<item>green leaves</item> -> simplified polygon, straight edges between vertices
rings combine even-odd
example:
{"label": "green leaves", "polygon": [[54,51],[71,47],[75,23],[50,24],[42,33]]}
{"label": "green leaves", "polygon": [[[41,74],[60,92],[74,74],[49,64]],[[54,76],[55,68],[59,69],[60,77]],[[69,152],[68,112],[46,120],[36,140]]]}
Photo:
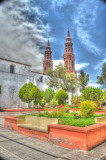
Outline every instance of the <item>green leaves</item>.
{"label": "green leaves", "polygon": [[98,100],[102,99],[103,95],[103,93],[101,89],[100,88],[96,88],[90,87],[88,88],[87,88],[82,92],[82,96],[83,96],[85,100],[89,100],[98,101]]}
{"label": "green leaves", "polygon": [[50,102],[50,106],[54,108],[57,106],[58,106],[58,100],[54,99],[53,98]]}
{"label": "green leaves", "polygon": [[89,81],[89,74],[85,75],[87,74],[83,72],[85,71],[81,70],[79,75],[78,78],[79,83],[80,91],[81,92],[85,89]]}
{"label": "green leaves", "polygon": [[30,98],[34,100],[41,100],[43,96],[42,92],[40,91],[38,87],[34,85],[35,86],[31,89],[30,94]]}
{"label": "green leaves", "polygon": [[92,101],[88,100],[86,101],[84,101],[80,103],[80,115],[84,118],[85,118],[89,117],[94,116],[94,113],[97,107],[96,103]]}
{"label": "green leaves", "polygon": [[54,90],[49,87],[49,88],[45,90],[44,95],[44,99],[47,101],[45,102],[50,102],[53,98],[55,93]]}
{"label": "green leaves", "polygon": [[57,91],[54,97],[55,98],[57,99],[59,104],[63,104],[66,99],[68,99],[68,94],[64,91],[66,90],[60,89],[62,90]]}
{"label": "green leaves", "polygon": [[21,87],[23,88],[20,88],[19,93],[19,98],[24,102],[29,103],[33,100],[32,99],[30,96],[30,93],[31,89],[35,86],[30,82],[25,84]]}
{"label": "green leaves", "polygon": [[96,82],[101,85],[102,85],[102,88],[106,89],[106,62],[104,62],[102,66],[102,71],[101,76],[97,76],[98,81]]}
{"label": "green leaves", "polygon": [[67,74],[66,69],[62,63],[58,64],[60,65],[57,65],[55,70],[54,71],[51,69],[47,69],[49,70],[45,73],[49,76],[46,80],[46,83],[48,86],[53,88],[57,90],[62,89],[66,90],[64,91],[75,93],[77,88],[77,81],[75,73],[73,73]]}
{"label": "green leaves", "polygon": [[30,82],[25,84],[21,87],[23,88],[20,88],[19,93],[19,98],[24,102],[29,103],[33,100],[40,100],[42,97],[42,93],[38,88],[37,86],[33,85],[34,84]]}

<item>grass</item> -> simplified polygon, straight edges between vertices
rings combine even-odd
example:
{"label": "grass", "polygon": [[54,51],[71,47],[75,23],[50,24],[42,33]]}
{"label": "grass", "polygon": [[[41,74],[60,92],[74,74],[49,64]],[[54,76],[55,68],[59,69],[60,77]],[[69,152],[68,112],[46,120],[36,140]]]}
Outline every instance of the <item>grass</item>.
{"label": "grass", "polygon": [[[51,118],[60,118],[60,124],[65,125],[74,126],[83,127],[95,124],[95,122],[94,118],[99,117],[106,116],[106,114],[95,114],[93,117],[85,118],[86,119],[82,118],[79,117],[79,119],[75,119],[74,114],[75,113],[66,113],[61,117],[55,117],[55,116]],[[49,115],[48,115],[44,113],[39,113],[41,114],[29,114],[32,116],[49,117],[51,117],[50,113]],[[22,115],[20,116],[18,117],[20,118],[25,118],[26,115]],[[76,115],[78,115],[77,113]]]}

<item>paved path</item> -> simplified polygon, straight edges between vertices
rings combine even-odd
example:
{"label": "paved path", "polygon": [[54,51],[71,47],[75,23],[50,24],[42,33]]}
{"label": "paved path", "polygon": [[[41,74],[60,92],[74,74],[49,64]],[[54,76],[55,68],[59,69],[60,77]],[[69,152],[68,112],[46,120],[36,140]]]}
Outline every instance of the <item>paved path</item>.
{"label": "paved path", "polygon": [[44,142],[35,138],[31,138],[27,136],[23,135],[20,134],[14,131],[10,131],[4,128],[4,116],[9,116],[11,115],[16,116],[22,114],[28,114],[32,112],[17,112],[19,113],[11,112],[0,112],[0,160],[106,160],[106,142],[93,149],[89,151],[87,151],[73,150],[58,146]]}

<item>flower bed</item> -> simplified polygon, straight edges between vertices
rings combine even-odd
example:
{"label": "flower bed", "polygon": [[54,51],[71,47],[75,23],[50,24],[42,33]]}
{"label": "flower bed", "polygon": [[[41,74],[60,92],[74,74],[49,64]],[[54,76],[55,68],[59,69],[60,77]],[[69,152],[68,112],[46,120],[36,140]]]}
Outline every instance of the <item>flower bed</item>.
{"label": "flower bed", "polygon": [[17,125],[17,119],[19,118],[13,117],[5,117],[5,125],[4,127],[10,130],[16,131],[22,134],[35,138],[36,141],[36,138],[47,142],[61,146],[72,149],[78,149],[86,151],[99,144],[100,144],[106,140],[106,124],[97,124],[85,127],[79,127],[56,124],[53,124],[48,126],[48,133],[46,133],[38,131],[25,128],[19,127]]}
{"label": "flower bed", "polygon": [[[75,113],[65,113],[64,115],[58,114],[54,112],[54,114],[49,114],[51,113],[47,114],[46,113],[32,114],[29,115],[33,116],[48,117],[51,118],[60,118],[59,122],[61,123],[59,124],[73,126],[84,127],[95,124],[95,118],[98,117],[106,116],[106,115],[102,114],[97,114],[96,116],[96,113],[93,117],[83,118],[82,117],[77,114],[79,113],[73,114]],[[25,118],[26,115],[20,115],[19,118]]]}

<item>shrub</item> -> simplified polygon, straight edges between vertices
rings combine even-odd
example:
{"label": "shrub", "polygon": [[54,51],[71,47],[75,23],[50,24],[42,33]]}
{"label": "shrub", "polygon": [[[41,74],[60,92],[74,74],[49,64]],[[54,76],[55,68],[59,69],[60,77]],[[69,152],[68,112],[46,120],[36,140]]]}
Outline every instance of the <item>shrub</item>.
{"label": "shrub", "polygon": [[58,106],[58,101],[56,99],[52,99],[50,102],[50,106],[54,108],[57,106]]}
{"label": "shrub", "polygon": [[104,90],[103,95],[103,100],[106,100],[106,90]]}
{"label": "shrub", "polygon": [[88,100],[97,101],[102,99],[103,95],[103,93],[101,89],[100,88],[96,88],[91,87],[87,88],[82,92],[82,94],[84,98],[84,100]]}
{"label": "shrub", "polygon": [[65,103],[64,108],[66,112],[70,110],[69,109],[72,107],[68,104],[66,104]]}
{"label": "shrub", "polygon": [[31,89],[30,94],[30,98],[33,100],[37,100],[38,101],[42,99],[43,95],[42,93],[37,86],[33,85],[35,86]]}
{"label": "shrub", "polygon": [[34,100],[33,103],[35,106],[40,102],[38,100]]}
{"label": "shrub", "polygon": [[39,104],[40,104],[43,108],[46,103],[45,99],[43,98],[40,102]]}
{"label": "shrub", "polygon": [[30,93],[31,89],[35,86],[30,82],[25,84],[21,87],[23,88],[20,88],[19,93],[19,98],[24,102],[29,103],[33,100],[32,99],[30,96]]}
{"label": "shrub", "polygon": [[45,102],[50,102],[53,98],[55,94],[54,90],[49,87],[49,88],[45,90],[44,95],[44,99],[47,101]]}
{"label": "shrub", "polygon": [[84,101],[80,103],[80,115],[84,118],[91,117],[89,116],[94,116],[94,113],[97,107],[96,103],[92,101],[88,100],[86,101]]}
{"label": "shrub", "polygon": [[65,100],[69,99],[68,98],[68,94],[64,91],[66,90],[60,89],[62,90],[57,91],[54,97],[57,99],[59,104],[64,104]]}
{"label": "shrub", "polygon": [[0,95],[1,93],[1,88],[2,88],[0,84]]}
{"label": "shrub", "polygon": [[55,109],[51,111],[53,112],[49,113],[50,117],[54,118],[58,118],[63,116],[65,113],[66,112],[64,108],[57,108],[59,109]]}

